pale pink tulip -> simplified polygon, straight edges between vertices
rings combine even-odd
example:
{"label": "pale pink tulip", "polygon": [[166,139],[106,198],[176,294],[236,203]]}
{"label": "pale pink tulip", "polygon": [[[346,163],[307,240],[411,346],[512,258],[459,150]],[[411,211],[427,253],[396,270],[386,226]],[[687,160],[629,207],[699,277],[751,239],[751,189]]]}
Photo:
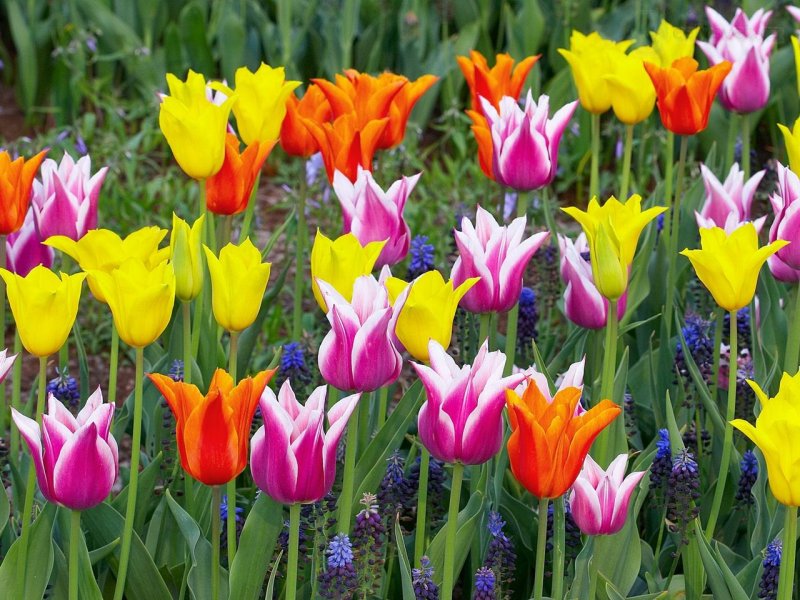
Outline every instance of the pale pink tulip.
{"label": "pale pink tulip", "polygon": [[798,242],[789,244],[768,259],[768,264],[773,276],[782,281],[789,282],[800,282],[800,180],[796,174],[788,168],[778,162],[777,167],[778,179],[777,188],[770,198],[771,205],[775,216],[769,232],[769,242],[779,239],[784,239]]}
{"label": "pale pink tulip", "polygon": [[695,212],[698,228],[706,228],[719,227],[731,232],[745,222],[752,221],[757,231],[760,232],[766,219],[766,215],[755,220],[751,219],[751,208],[755,193],[766,172],[762,170],[756,173],[745,182],[744,175],[738,164],[734,162],[724,182],[720,182],[710,169],[701,163],[700,168],[706,192],[705,201],[699,213]]}

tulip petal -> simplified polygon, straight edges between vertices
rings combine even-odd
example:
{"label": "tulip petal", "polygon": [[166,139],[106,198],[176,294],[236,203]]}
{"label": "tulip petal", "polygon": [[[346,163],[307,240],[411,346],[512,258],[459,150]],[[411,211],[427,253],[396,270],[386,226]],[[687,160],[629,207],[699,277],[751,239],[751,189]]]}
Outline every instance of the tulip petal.
{"label": "tulip petal", "polygon": [[116,472],[114,456],[109,446],[99,437],[94,423],[89,423],[78,430],[63,447],[53,472],[53,494],[58,503],[74,510],[83,510],[93,507],[106,499],[114,483]]}

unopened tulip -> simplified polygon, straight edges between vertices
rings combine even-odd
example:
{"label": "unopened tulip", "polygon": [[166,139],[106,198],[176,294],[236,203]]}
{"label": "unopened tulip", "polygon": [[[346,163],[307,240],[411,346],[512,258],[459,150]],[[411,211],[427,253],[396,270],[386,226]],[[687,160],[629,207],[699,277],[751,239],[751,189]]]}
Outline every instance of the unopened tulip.
{"label": "unopened tulip", "polygon": [[724,182],[720,182],[712,172],[702,163],[700,167],[706,193],[705,201],[699,213],[695,212],[698,226],[707,228],[716,226],[731,231],[743,223],[752,220],[758,233],[763,226],[766,216],[753,220],[751,216],[751,208],[754,195],[765,173],[762,169],[745,182],[744,175],[738,164],[734,162]]}
{"label": "unopened tulip", "polygon": [[770,197],[770,201],[775,216],[769,232],[769,241],[774,242],[778,240],[789,240],[793,242],[769,257],[768,264],[773,276],[782,281],[795,282],[800,281],[800,179],[796,173],[777,162],[778,186]]}
{"label": "unopened tulip", "polygon": [[43,151],[27,160],[22,157],[12,160],[10,154],[6,151],[0,151],[0,235],[7,235],[19,230],[22,226],[29,208],[34,178],[47,152]]}
{"label": "unopened tulip", "polygon": [[206,204],[209,211],[219,215],[233,215],[243,212],[247,207],[258,175],[266,159],[274,145],[274,142],[260,142],[256,140],[241,153],[237,136],[228,132],[225,144],[225,158],[220,169],[213,175],[206,179]]}
{"label": "unopened tulip", "polygon": [[485,98],[496,110],[500,109],[501,99],[505,96],[512,97],[515,101],[519,99],[524,83],[529,73],[541,55],[526,57],[514,66],[514,59],[508,54],[496,54],[495,65],[489,68],[486,58],[478,51],[472,50],[469,57],[457,55],[456,59],[470,90],[472,102],[472,110],[481,113],[482,109],[481,98]]}
{"label": "unopened tulip", "polygon": [[645,474],[645,471],[637,471],[625,476],[628,459],[627,454],[621,454],[614,459],[605,471],[591,457],[587,455],[580,473],[574,483],[569,498],[572,517],[579,528],[586,535],[611,535],[620,531],[626,523],[632,493]]}
{"label": "unopened tulip", "polygon": [[796,173],[800,173],[800,117],[795,122],[791,130],[786,126],[781,124],[777,124],[784,137],[784,141],[788,155],[789,167]]}
{"label": "unopened tulip", "polygon": [[500,226],[490,213],[478,206],[475,226],[465,216],[462,220],[462,231],[455,231],[455,239],[459,253],[452,270],[451,277],[454,285],[458,286],[472,278],[480,278],[461,299],[461,305],[472,313],[505,312],[511,309],[517,302],[521,293],[524,271],[534,254],[546,241],[549,232],[540,232],[524,239],[526,223],[526,217],[518,217],[507,226]]}
{"label": "unopened tulip", "polygon": [[332,119],[332,110],[326,96],[316,84],[310,84],[302,98],[298,100],[295,95],[290,95],[287,100],[287,112],[282,124],[280,135],[280,145],[287,154],[294,156],[308,157],[318,152],[319,148],[315,139],[303,122],[304,118],[319,124],[327,122]]}
{"label": "unopened tulip", "polygon": [[33,211],[30,210],[21,228],[15,232],[10,234],[6,238],[6,268],[12,272],[24,277],[36,266],[41,265],[51,269],[54,261],[54,252],[52,248],[44,244],[39,234],[34,221]]}
{"label": "unopened tulip", "polygon": [[255,142],[270,147],[277,141],[286,112],[286,103],[293,90],[300,85],[300,81],[286,81],[284,67],[273,68],[262,62],[256,71],[252,72],[246,67],[237,68],[235,75],[235,93],[238,98],[232,108],[236,121],[237,128],[243,142],[249,146]]}
{"label": "unopened tulip", "polygon": [[86,275],[82,273],[71,275],[63,274],[57,275],[49,269],[41,265],[34,268],[24,277],[0,268],[0,276],[4,280],[11,309],[22,344],[29,353],[39,357],[45,357],[57,352],[66,341],[77,315],[82,283]]}
{"label": "unopened tulip", "polygon": [[337,170],[334,176],[333,187],[342,209],[344,228],[344,234],[352,233],[362,246],[372,242],[386,242],[375,264],[379,268],[385,265],[393,265],[405,258],[408,252],[410,243],[410,230],[403,216],[404,208],[408,197],[413,190],[421,174],[403,178],[395,182],[385,191],[378,184],[373,177],[371,172],[359,166],[357,179],[354,183]]}
{"label": "unopened tulip", "polygon": [[268,387],[262,394],[260,404],[264,425],[258,429],[252,440],[251,471],[255,484],[273,499],[285,504],[318,502],[330,491],[335,481],[337,447],[349,420],[359,401],[360,393],[342,398],[328,410],[328,430],[324,431],[326,387],[322,386],[315,389],[304,404],[298,403],[288,378],[282,386],[277,397]]}
{"label": "unopened tulip", "polygon": [[99,387],[87,400],[86,404],[75,418],[51,393],[48,402],[48,412],[42,416],[42,427],[36,422],[12,408],[12,417],[31,453],[38,483],[43,496],[49,501],[73,510],[86,510],[99,504],[107,498],[118,475],[118,446],[110,430],[115,406],[104,401]]}
{"label": "unopened tulip", "polygon": [[197,297],[202,289],[204,271],[201,252],[202,246],[202,235],[205,215],[201,215],[192,226],[173,213],[173,225],[170,240],[170,246],[172,261],[176,279],[176,297],[182,301],[187,302]]}
{"label": "unopened tulip", "polygon": [[656,32],[650,32],[653,49],[659,57],[658,65],[662,67],[670,66],[676,59],[688,57],[693,57],[694,51],[695,41],[699,32],[699,27],[695,27],[688,35],[681,29],[674,26],[662,19]]}
{"label": "unopened tulip", "polygon": [[644,61],[655,61],[659,59],[654,49],[644,46],[634,50],[629,54],[618,57],[614,72],[604,76],[611,91],[612,97],[612,108],[617,118],[626,125],[634,125],[648,118],[654,109],[656,97],[655,89],[644,67]]}

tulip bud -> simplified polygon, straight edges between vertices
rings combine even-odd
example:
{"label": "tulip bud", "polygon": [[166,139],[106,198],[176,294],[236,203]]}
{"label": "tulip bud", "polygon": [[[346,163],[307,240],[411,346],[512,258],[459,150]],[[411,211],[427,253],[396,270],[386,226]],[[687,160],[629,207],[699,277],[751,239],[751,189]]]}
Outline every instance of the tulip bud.
{"label": "tulip bud", "polygon": [[591,261],[595,284],[602,295],[610,300],[617,300],[626,291],[628,282],[628,271],[627,266],[621,263],[618,250],[619,244],[613,231],[602,223],[598,230],[593,246],[593,256],[597,258]]}
{"label": "tulip bud", "polygon": [[187,302],[192,300],[198,296],[202,288],[203,280],[203,267],[201,251],[205,215],[200,216],[191,227],[183,220],[173,213],[173,226],[170,241],[170,246],[174,271],[176,279],[176,297],[182,301]]}

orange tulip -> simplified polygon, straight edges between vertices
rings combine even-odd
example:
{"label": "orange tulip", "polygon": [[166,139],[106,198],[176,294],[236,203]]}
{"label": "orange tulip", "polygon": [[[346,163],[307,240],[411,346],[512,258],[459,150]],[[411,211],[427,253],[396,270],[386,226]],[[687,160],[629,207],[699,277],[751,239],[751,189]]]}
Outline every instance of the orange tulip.
{"label": "orange tulip", "polygon": [[657,103],[663,126],[678,135],[693,135],[706,128],[712,103],[719,88],[732,67],[730,62],[724,61],[706,70],[698,70],[698,62],[688,56],[673,62],[671,66],[662,68],[652,63],[644,62],[644,66],[654,85],[657,96]]}
{"label": "orange tulip", "polygon": [[287,112],[281,128],[280,141],[281,146],[286,153],[293,156],[309,157],[319,150],[317,142],[301,121],[305,118],[320,124],[329,121],[333,115],[331,107],[325,95],[319,86],[312,84],[307,89],[301,100],[294,95],[290,95],[287,101]]}
{"label": "orange tulip", "polygon": [[376,77],[353,70],[347,70],[344,75],[336,75],[335,82],[322,79],[311,79],[319,86],[331,105],[334,121],[344,115],[352,114],[356,116],[355,127],[359,130],[363,130],[369,122],[389,117],[393,100],[408,81],[405,77],[392,74],[386,74],[380,77]]}
{"label": "orange tulip", "polygon": [[16,232],[22,227],[30,202],[31,190],[34,177],[47,152],[44,150],[26,161],[22,156],[12,161],[10,154],[6,151],[0,152],[0,235],[6,235]]}
{"label": "orange tulip", "polygon": [[606,398],[589,410],[576,417],[575,410],[581,395],[580,388],[570,387],[559,390],[550,403],[536,385],[529,385],[521,398],[512,390],[507,390],[507,402],[512,433],[508,441],[507,446],[512,473],[525,488],[538,498],[554,498],[562,496],[574,483],[580,471],[591,445],[600,432],[620,414],[620,408]]}
{"label": "orange tulip", "polygon": [[222,369],[216,369],[207,394],[205,398],[196,386],[175,381],[170,377],[159,374],[148,374],[150,379],[167,401],[176,419],[176,439],[182,466],[191,476],[207,485],[223,485],[242,472],[247,464],[251,422],[261,394],[275,371],[265,370],[250,378],[245,378],[234,387],[232,377]]}
{"label": "orange tulip", "polygon": [[527,76],[541,55],[531,56],[524,59],[514,67],[514,59],[508,54],[497,54],[495,66],[490,69],[486,59],[480,52],[472,50],[469,58],[462,56],[458,56],[457,61],[471,91],[472,103],[472,109],[482,115],[482,108],[479,100],[481,96],[487,99],[499,111],[499,102],[503,96],[510,96],[519,99],[523,84]]}
{"label": "orange tulip", "polygon": [[[395,147],[403,141],[408,120],[411,112],[417,102],[427,90],[437,82],[439,78],[434,75],[427,74],[422,76],[413,82],[409,81],[400,90],[391,103],[389,111],[389,123],[378,145],[379,150]],[[378,78],[401,77],[390,73],[384,73]]]}
{"label": "orange tulip", "polygon": [[219,215],[232,215],[237,214],[245,210],[249,201],[255,181],[269,153],[274,146],[275,142],[266,143],[255,141],[240,153],[239,141],[235,134],[228,133],[226,138],[225,157],[221,169],[214,175],[206,179],[206,202],[208,210]]}
{"label": "orange tulip", "polygon": [[466,110],[467,113],[473,123],[471,127],[478,145],[478,158],[480,167],[483,172],[489,179],[494,180],[493,163],[493,143],[490,129],[485,116],[480,111],[470,110]]}

